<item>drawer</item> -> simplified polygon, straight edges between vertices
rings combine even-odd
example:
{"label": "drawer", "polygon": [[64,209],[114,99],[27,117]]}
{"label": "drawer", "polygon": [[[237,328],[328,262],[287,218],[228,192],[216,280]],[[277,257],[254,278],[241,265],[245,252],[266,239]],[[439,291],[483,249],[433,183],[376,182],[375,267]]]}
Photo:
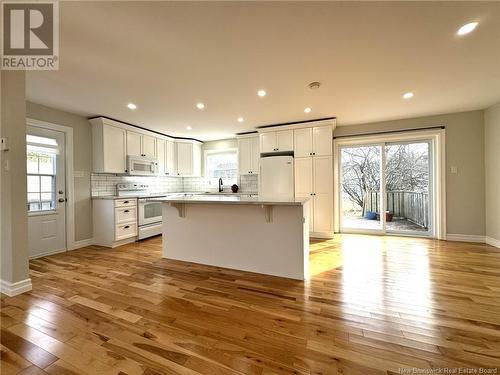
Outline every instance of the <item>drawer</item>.
{"label": "drawer", "polygon": [[127,238],[134,237],[137,235],[137,224],[134,222],[130,223],[128,223],[116,225],[115,228],[115,241],[122,240]]}
{"label": "drawer", "polygon": [[114,202],[115,207],[124,207],[133,206],[137,206],[137,199],[135,198],[130,198],[128,199],[116,199]]}
{"label": "drawer", "polygon": [[118,224],[128,222],[136,222],[137,218],[137,210],[135,206],[122,206],[124,207],[119,207],[115,208],[115,224]]}

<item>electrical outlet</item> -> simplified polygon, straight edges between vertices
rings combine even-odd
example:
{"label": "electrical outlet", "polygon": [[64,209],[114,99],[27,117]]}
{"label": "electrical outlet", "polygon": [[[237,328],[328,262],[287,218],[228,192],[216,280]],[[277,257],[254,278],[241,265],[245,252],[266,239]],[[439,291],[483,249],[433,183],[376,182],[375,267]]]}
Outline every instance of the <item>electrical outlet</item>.
{"label": "electrical outlet", "polygon": [[0,150],[4,151],[8,151],[9,147],[8,149],[8,138],[0,138]]}

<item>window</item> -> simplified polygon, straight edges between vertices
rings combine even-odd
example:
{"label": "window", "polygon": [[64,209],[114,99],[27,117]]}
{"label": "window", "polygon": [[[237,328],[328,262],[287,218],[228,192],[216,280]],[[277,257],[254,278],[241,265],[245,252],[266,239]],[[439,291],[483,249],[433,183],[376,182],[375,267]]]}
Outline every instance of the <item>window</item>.
{"label": "window", "polygon": [[223,151],[206,152],[205,163],[206,176],[210,185],[217,186],[219,179],[221,177],[225,186],[230,186],[237,183],[238,169],[238,159],[236,150],[225,150]]}
{"label": "window", "polygon": [[52,210],[56,209],[56,194],[55,189],[57,145],[56,140],[49,138],[27,135],[27,206],[28,212],[32,212]]}

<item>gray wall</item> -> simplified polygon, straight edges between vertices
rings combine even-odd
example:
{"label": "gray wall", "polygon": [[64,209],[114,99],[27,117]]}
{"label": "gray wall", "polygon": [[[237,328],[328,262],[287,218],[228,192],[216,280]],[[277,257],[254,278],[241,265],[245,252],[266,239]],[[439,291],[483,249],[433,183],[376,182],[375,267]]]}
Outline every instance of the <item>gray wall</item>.
{"label": "gray wall", "polygon": [[26,117],[66,126],[73,128],[74,148],[74,170],[77,172],[83,172],[83,177],[74,177],[75,224],[75,241],[90,239],[93,235],[92,222],[92,208],[91,197],[90,176],[92,165],[91,154],[92,150],[91,137],[91,125],[85,117],[30,102],[26,102]]}
{"label": "gray wall", "polygon": [[[447,230],[447,234],[485,235],[485,193],[484,138],[484,127],[483,110],[466,112],[390,121],[339,127],[334,132],[334,136],[360,134],[379,131],[410,129],[446,125],[446,161],[447,169],[446,176]],[[450,166],[458,166],[458,174],[450,174]]]}
{"label": "gray wall", "polygon": [[486,236],[495,240],[500,241],[500,102],[485,111],[485,153],[486,181],[485,185],[486,203]]}
{"label": "gray wall", "polygon": [[[1,136],[8,139],[9,151],[0,151],[1,157],[0,177],[1,183],[0,199],[1,203],[1,230],[1,280],[10,283],[18,282],[28,278],[27,220],[26,167],[26,134],[25,111],[25,71],[0,71],[1,88],[0,92],[1,104]],[[7,171],[5,165],[9,166]]]}

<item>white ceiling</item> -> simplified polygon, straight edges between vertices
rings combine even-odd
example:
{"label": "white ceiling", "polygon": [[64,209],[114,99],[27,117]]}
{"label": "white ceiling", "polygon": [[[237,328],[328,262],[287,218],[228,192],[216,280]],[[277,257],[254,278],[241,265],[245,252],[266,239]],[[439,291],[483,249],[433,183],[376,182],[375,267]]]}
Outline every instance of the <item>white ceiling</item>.
{"label": "white ceiling", "polygon": [[[500,100],[500,2],[366,2],[197,2],[60,2],[60,70],[53,72],[28,72],[27,100],[88,116],[104,115],[176,136],[187,136],[207,140],[231,137],[234,133],[252,130],[255,126],[336,116],[340,125],[352,124],[484,108]],[[455,36],[458,26],[476,19],[481,23],[474,32],[464,37]],[[307,86],[312,80],[323,83],[319,90],[311,91]],[[255,92],[262,87],[269,92],[265,98],[258,98]],[[403,101],[402,94],[413,90],[415,98]],[[207,105],[203,112],[195,108],[199,100]],[[125,106],[131,101],[139,108],[133,112]],[[313,108],[310,114],[302,112],[307,105]],[[235,121],[240,115],[246,119],[242,124]]]}

